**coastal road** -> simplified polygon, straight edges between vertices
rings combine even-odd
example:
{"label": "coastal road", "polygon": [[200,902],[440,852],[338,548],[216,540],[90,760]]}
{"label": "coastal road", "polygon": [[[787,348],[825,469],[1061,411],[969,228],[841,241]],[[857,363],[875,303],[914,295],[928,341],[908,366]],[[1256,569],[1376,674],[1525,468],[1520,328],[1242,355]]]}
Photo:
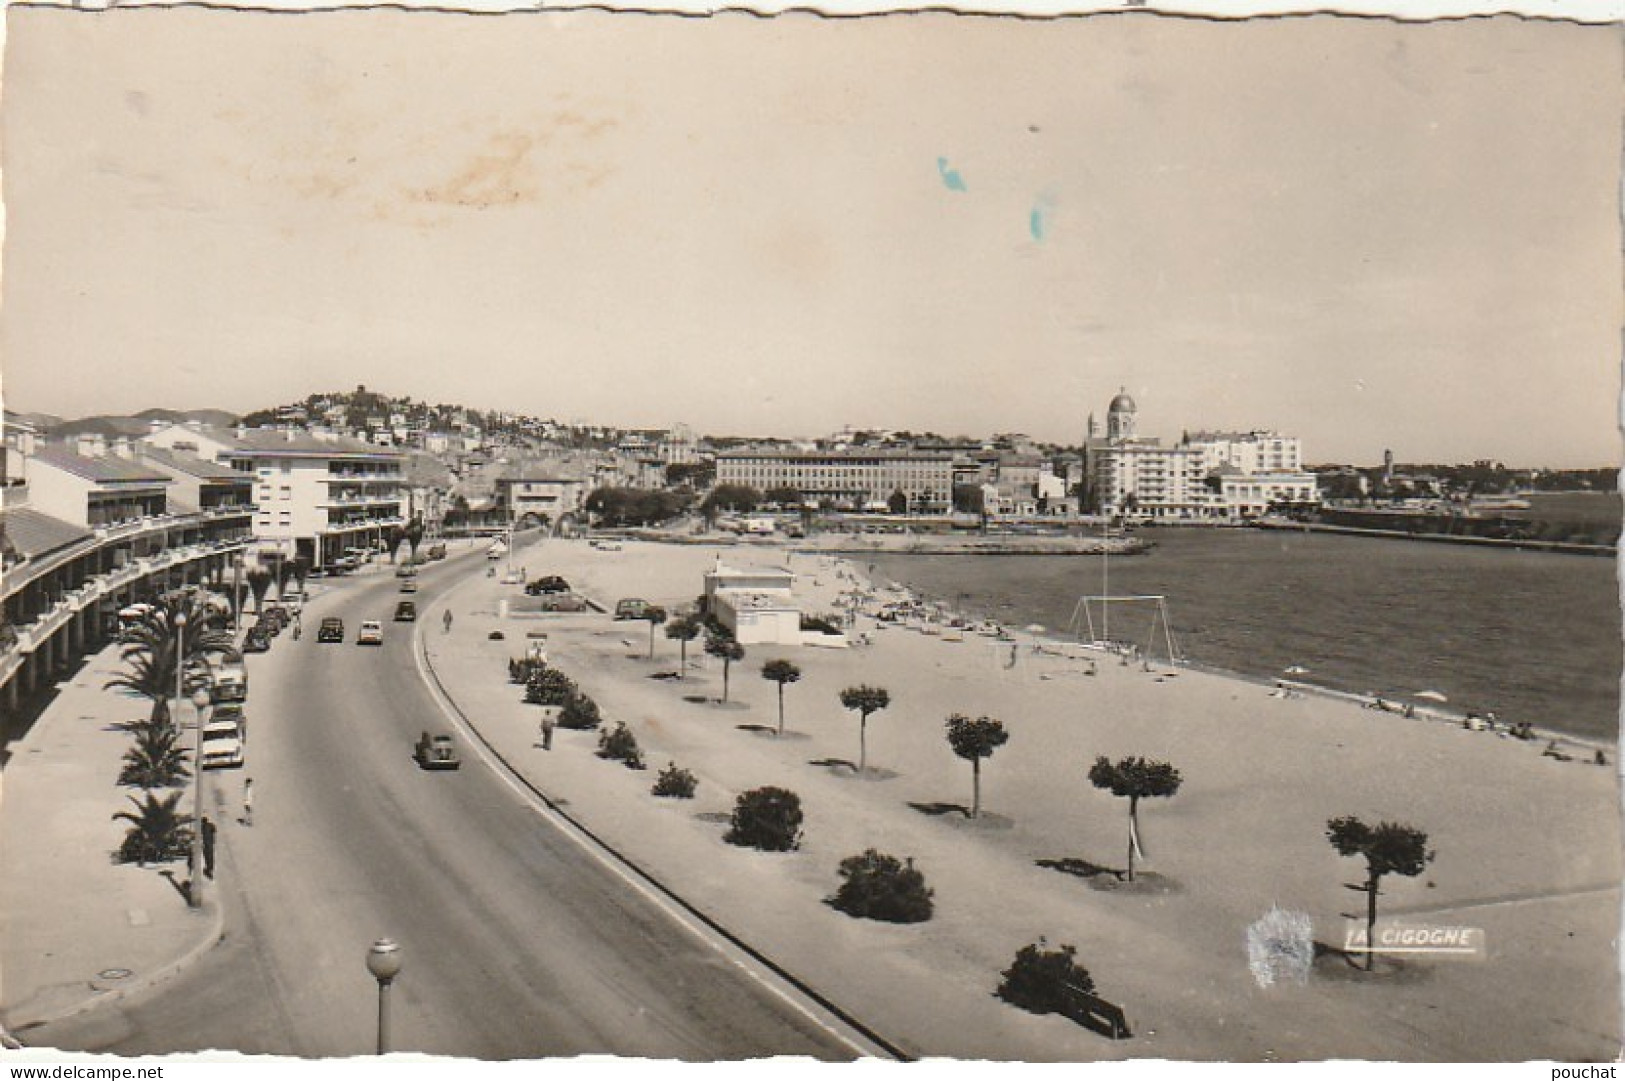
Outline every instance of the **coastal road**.
{"label": "coastal road", "polygon": [[[364,963],[369,944],[386,935],[401,943],[405,964],[392,992],[393,1050],[493,1059],[568,1056],[591,1053],[707,1061],[785,1054],[846,1061],[862,1053],[789,996],[761,981],[677,921],[555,828],[465,746],[462,770],[432,773],[419,770],[410,753],[418,732],[449,727],[418,676],[411,652],[412,624],[388,622],[399,594],[392,575],[346,582],[306,606],[302,640],[284,631],[267,654],[250,656],[248,770],[213,772],[206,798],[220,827],[220,863],[214,885],[227,906],[227,940],[183,974],[130,999],[30,1032],[30,1044],[135,1055],[215,1049],[304,1056],[367,1055],[373,1048],[378,990]],[[483,565],[464,557],[425,571],[419,604]],[[345,618],[345,644],[318,644],[314,628],[324,614]],[[384,646],[355,646],[356,628],[366,618],[385,620]],[[244,774],[254,779],[254,823],[239,823]]]}

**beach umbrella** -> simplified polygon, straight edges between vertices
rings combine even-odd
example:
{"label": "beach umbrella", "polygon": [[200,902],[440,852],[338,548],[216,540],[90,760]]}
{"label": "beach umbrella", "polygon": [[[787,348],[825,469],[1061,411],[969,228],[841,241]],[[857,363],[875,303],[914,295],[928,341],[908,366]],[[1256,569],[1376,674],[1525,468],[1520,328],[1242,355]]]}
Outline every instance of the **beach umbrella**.
{"label": "beach umbrella", "polygon": [[1417,699],[1426,700],[1440,703],[1444,703],[1448,701],[1447,696],[1442,692],[1435,690],[1425,690],[1414,695]]}
{"label": "beach umbrella", "polygon": [[1283,674],[1288,675],[1306,675],[1311,673],[1309,669],[1298,665],[1294,665],[1284,669]]}

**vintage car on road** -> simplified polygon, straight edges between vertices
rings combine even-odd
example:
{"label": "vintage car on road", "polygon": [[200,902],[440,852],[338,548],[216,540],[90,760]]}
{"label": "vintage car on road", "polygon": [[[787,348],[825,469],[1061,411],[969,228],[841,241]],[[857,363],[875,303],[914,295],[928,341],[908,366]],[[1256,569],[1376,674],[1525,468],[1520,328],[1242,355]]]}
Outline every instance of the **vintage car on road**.
{"label": "vintage car on road", "polygon": [[318,642],[340,642],[344,641],[345,631],[343,620],[337,617],[328,617],[323,619],[319,627],[317,637]]}
{"label": "vintage car on road", "polygon": [[416,620],[417,614],[415,603],[409,600],[402,600],[397,604],[394,615],[396,621],[410,622]]}
{"label": "vintage car on road", "polygon": [[643,618],[650,606],[647,601],[639,598],[625,598],[618,601],[614,615],[614,620],[633,620]]}
{"label": "vintage car on road", "polygon": [[566,593],[570,591],[569,583],[562,577],[557,575],[548,575],[531,582],[525,586],[525,592],[531,596],[552,593]]}
{"label": "vintage car on road", "polygon": [[405,578],[400,581],[398,589],[402,593],[415,593],[418,589],[417,583],[415,578]]}
{"label": "vintage car on road", "polygon": [[425,770],[458,769],[460,765],[460,759],[452,737],[446,734],[436,734],[432,736],[425,730],[415,745],[414,756],[420,767]]}
{"label": "vintage car on road", "polygon": [[371,645],[380,646],[383,641],[383,635],[382,624],[378,621],[368,620],[361,623],[356,641],[357,645]]}

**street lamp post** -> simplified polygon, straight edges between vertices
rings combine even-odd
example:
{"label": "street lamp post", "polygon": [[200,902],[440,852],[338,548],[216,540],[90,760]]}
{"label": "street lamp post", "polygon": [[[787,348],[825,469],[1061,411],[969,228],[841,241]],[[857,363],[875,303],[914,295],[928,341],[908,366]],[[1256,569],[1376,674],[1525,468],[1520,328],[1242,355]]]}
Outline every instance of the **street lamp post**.
{"label": "street lamp post", "polygon": [[[192,765],[194,772],[194,819],[190,855],[190,887],[187,892],[188,906],[194,908],[202,907],[202,847],[201,826],[202,804],[202,725],[198,722],[194,736]],[[177,611],[173,620],[176,631],[175,674],[175,703],[171,718],[171,725],[179,725],[184,697],[185,632],[188,620],[184,611]]]}
{"label": "street lamp post", "polygon": [[378,982],[377,1054],[382,1055],[389,1053],[390,1038],[389,1009],[389,988],[401,969],[402,961],[400,946],[389,938],[381,938],[374,943],[367,954],[367,968]]}

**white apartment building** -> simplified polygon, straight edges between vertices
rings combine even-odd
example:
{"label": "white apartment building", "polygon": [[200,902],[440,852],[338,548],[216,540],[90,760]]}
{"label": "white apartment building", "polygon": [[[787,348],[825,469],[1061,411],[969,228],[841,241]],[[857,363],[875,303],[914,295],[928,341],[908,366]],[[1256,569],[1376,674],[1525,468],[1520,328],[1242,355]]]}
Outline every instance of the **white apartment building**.
{"label": "white apartment building", "polygon": [[292,429],[239,429],[233,433],[191,425],[172,425],[146,437],[155,446],[189,451],[223,463],[254,478],[253,501],[257,508],[253,522],[254,550],[267,559],[305,557],[316,567],[329,565],[351,547],[375,547],[389,527],[404,524],[403,453],[327,432]]}
{"label": "white apartment building", "polygon": [[910,513],[944,513],[950,508],[954,473],[953,454],[942,452],[857,448],[825,451],[740,450],[717,455],[717,484],[746,485],[764,493],[785,487],[799,492],[803,501],[843,509],[859,509],[866,504],[888,502],[896,491],[905,495]]}
{"label": "white apartment building", "polygon": [[1315,476],[1302,470],[1301,440],[1267,430],[1242,433],[1202,432],[1187,435],[1173,447],[1136,434],[1137,408],[1127,393],[1119,393],[1109,406],[1105,438],[1099,437],[1091,416],[1086,444],[1085,472],[1093,504],[1099,513],[1168,520],[1243,520],[1267,514],[1272,503],[1318,503],[1319,494]]}

